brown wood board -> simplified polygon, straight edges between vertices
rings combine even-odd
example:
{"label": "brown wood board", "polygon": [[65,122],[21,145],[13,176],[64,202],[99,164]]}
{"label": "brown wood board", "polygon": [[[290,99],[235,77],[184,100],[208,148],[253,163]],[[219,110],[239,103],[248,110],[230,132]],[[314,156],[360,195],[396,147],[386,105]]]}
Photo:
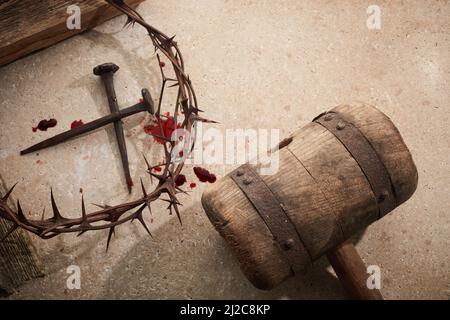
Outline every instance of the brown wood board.
{"label": "brown wood board", "polygon": [[[107,20],[119,15],[121,13],[103,0],[45,0],[41,1],[29,0],[0,0],[0,66],[7,64],[35,51],[48,47],[56,43],[97,26]],[[67,20],[70,15],[67,11],[69,5],[76,5],[80,7],[81,17],[81,28],[72,30],[67,28]],[[128,0],[126,1],[132,8],[136,6],[144,0]]]}

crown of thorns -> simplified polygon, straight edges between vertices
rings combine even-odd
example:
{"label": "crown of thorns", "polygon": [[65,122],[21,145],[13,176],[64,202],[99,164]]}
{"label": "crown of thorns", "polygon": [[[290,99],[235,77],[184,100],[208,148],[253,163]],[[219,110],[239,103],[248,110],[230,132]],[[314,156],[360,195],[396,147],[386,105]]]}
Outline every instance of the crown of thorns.
{"label": "crown of thorns", "polygon": [[[191,81],[185,72],[183,57],[174,38],[166,35],[146,22],[140,14],[121,0],[105,0],[110,4],[126,15],[127,19],[125,26],[138,24],[145,28],[153,44],[161,72],[162,84],[157,108],[151,116],[153,124],[160,131],[150,133],[163,145],[165,158],[164,162],[152,166],[143,155],[152,183],[154,178],[158,182],[152,192],[147,191],[141,178],[140,183],[142,195],[139,199],[113,206],[103,206],[97,205],[100,209],[89,214],[86,209],[83,194],[81,198],[81,215],[77,218],[68,218],[63,215],[57,206],[52,191],[50,193],[52,212],[51,218],[45,218],[45,209],[40,220],[34,220],[26,217],[18,199],[16,209],[9,206],[7,201],[14,188],[14,184],[0,200],[0,218],[10,221],[12,225],[1,241],[5,239],[18,228],[24,229],[44,239],[48,239],[64,233],[76,233],[80,235],[90,230],[96,230],[109,229],[106,249],[108,249],[115,227],[128,221],[138,220],[150,236],[152,236],[143,217],[143,212],[147,207],[151,214],[151,202],[158,200],[167,202],[170,214],[175,212],[181,225],[181,219],[179,209],[180,203],[177,198],[178,194],[187,192],[177,184],[177,180],[180,175],[184,165],[184,160],[193,151],[196,137],[189,134],[194,130],[196,122],[214,122],[199,116],[199,111],[196,95]],[[169,82],[171,87],[178,87],[177,99],[174,107],[173,118],[168,115],[161,114],[161,107],[164,96],[164,91]],[[183,116],[179,128],[187,132],[188,139],[181,139],[173,140],[164,133],[163,122],[169,118],[174,124],[178,124],[178,117]],[[167,78],[163,70],[164,64],[160,59],[159,53],[163,54],[173,67],[175,78]],[[187,146],[187,153],[175,162],[173,152],[180,141]]]}

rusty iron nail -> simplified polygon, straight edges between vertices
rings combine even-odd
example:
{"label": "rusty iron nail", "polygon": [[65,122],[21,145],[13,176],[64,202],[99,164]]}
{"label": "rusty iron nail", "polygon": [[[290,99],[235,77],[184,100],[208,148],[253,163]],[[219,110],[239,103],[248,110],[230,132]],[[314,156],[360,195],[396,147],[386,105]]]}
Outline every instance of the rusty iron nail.
{"label": "rusty iron nail", "polygon": [[339,121],[336,127],[337,130],[343,130],[345,127],[346,126],[345,122],[341,121]]}
{"label": "rusty iron nail", "polygon": [[291,238],[288,239],[283,242],[283,247],[285,250],[289,250],[289,249],[293,248],[294,244],[294,240]]}
{"label": "rusty iron nail", "polygon": [[[119,107],[117,103],[117,100],[113,82],[113,77],[114,73],[118,71],[119,67],[113,63],[105,63],[94,68],[93,73],[101,78],[104,84],[107,97],[111,113],[119,113]],[[129,193],[131,193],[132,188],[133,184],[130,172],[125,137],[121,120],[113,122],[117,141],[121,158],[122,164]]]}
{"label": "rusty iron nail", "polygon": [[242,176],[244,173],[245,172],[241,169],[239,169],[238,171],[237,169],[236,175],[238,176]]}
{"label": "rusty iron nail", "polygon": [[78,127],[61,133],[48,139],[42,141],[28,148],[21,151],[20,154],[23,155],[53,146],[97,129],[106,125],[135,114],[146,111],[153,114],[153,103],[149,94],[148,89],[142,89],[143,93],[144,102],[140,102],[132,106],[120,110],[119,112],[113,113],[84,124]]}

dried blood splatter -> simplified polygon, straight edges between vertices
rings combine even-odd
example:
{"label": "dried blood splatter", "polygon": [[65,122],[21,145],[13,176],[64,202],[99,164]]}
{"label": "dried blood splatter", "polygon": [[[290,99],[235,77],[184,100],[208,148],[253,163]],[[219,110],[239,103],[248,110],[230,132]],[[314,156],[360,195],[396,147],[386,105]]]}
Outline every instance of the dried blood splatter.
{"label": "dried blood splatter", "polygon": [[53,118],[46,120],[44,119],[39,122],[37,127],[33,127],[31,131],[36,132],[38,130],[43,131],[47,131],[48,128],[55,127],[57,124],[57,120]]}
{"label": "dried blood splatter", "polygon": [[199,167],[194,167],[194,172],[198,179],[202,182],[206,182],[213,183],[215,182],[217,178],[216,177],[213,173],[211,173],[206,169]]}
{"label": "dried blood splatter", "polygon": [[[161,136],[169,140],[171,139],[172,133],[173,133],[175,129],[175,125],[174,118],[170,116],[170,112],[166,114],[167,118],[165,119],[159,119],[152,124],[144,127],[144,131],[149,135],[153,135],[156,142],[162,144],[166,141],[164,140],[166,139],[160,138]],[[181,127],[181,123],[177,123],[177,128]],[[162,129],[162,133],[161,131],[161,127]]]}
{"label": "dried blood splatter", "polygon": [[187,181],[185,175],[181,174],[179,174],[176,179],[175,182],[176,186],[182,186]]}
{"label": "dried blood splatter", "polygon": [[82,193],[83,193],[83,189],[84,188],[80,187],[79,192]]}
{"label": "dried blood splatter", "polygon": [[192,189],[196,187],[196,183],[195,182],[191,182],[193,183],[190,183],[189,187]]}
{"label": "dried blood splatter", "polygon": [[163,169],[159,166],[157,166],[153,168],[154,171],[159,172]]}
{"label": "dried blood splatter", "polygon": [[84,123],[81,119],[79,120],[74,120],[71,124],[71,129],[74,129],[79,127],[85,124]]}
{"label": "dried blood splatter", "polygon": [[166,62],[162,61],[161,60],[160,65],[162,68],[165,67],[165,63]]}

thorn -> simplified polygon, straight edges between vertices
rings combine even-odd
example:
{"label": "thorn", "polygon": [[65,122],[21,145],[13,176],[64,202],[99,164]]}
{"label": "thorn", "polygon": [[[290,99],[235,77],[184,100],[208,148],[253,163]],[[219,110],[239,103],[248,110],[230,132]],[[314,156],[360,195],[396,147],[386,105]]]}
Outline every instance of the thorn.
{"label": "thorn", "polygon": [[0,242],[3,242],[8,237],[17,229],[19,228],[19,225],[15,224],[8,230],[8,232],[1,238]]}
{"label": "thorn", "polygon": [[172,205],[176,213],[181,226],[182,226],[182,222],[179,210],[178,211],[178,207],[177,204],[173,203]]}
{"label": "thorn", "polygon": [[53,218],[55,221],[59,221],[64,219],[61,215],[58,209],[54,198],[52,188],[51,191],[51,201],[53,212]]}
{"label": "thorn", "polygon": [[[115,227],[117,226],[111,226],[109,232],[107,242],[106,252],[108,252],[109,247],[112,235],[115,234]],[[120,218],[112,213],[110,214],[111,218],[110,219],[111,223],[114,223],[118,221],[118,219]]]}
{"label": "thorn", "polygon": [[147,170],[150,171],[151,171],[152,167],[151,168],[150,164],[145,156],[145,155],[143,152],[142,155],[144,158],[145,163],[147,166]]}
{"label": "thorn", "polygon": [[196,107],[191,106],[191,110],[194,112],[199,113],[204,112],[204,111]]}
{"label": "thorn", "polygon": [[179,86],[179,83],[177,82],[169,86],[167,87],[170,88],[174,87]]}
{"label": "thorn", "polygon": [[86,216],[86,212],[84,200],[84,196],[82,194],[82,217],[83,221],[86,221],[87,217]]}
{"label": "thorn", "polygon": [[179,193],[188,194],[190,194],[188,192],[184,190],[179,187],[175,187],[177,188],[175,189],[179,191]]}
{"label": "thorn", "polygon": [[16,186],[18,182],[16,182],[9,190],[2,198],[2,201],[7,201],[7,200],[15,187]]}
{"label": "thorn", "polygon": [[208,123],[218,123],[217,121],[206,119],[202,117],[198,116],[194,114],[193,115],[192,113],[191,118],[194,121],[198,121]]}
{"label": "thorn", "polygon": [[112,236],[115,232],[115,226],[114,226],[110,228],[108,236],[107,243],[106,252],[108,252],[109,247],[111,238]]}
{"label": "thorn", "polygon": [[84,231],[81,231],[75,236],[78,237],[85,233],[87,230],[82,230]]}
{"label": "thorn", "polygon": [[149,172],[150,175],[154,177],[160,181],[164,179],[162,175],[159,175],[152,172]]}
{"label": "thorn", "polygon": [[78,233],[77,236],[78,237],[85,233],[90,225],[88,221],[87,222],[87,217],[84,200],[84,195],[82,195],[82,222],[79,227],[86,228],[86,230],[84,230]]}
{"label": "thorn", "polygon": [[182,206],[182,204],[175,199],[176,200],[168,199],[161,199],[163,198],[159,199],[159,200],[167,202],[170,204],[176,204]]}
{"label": "thorn", "polygon": [[17,200],[17,208],[18,212],[17,213],[19,221],[23,223],[27,223],[27,219],[24,214],[20,204],[19,200]]}
{"label": "thorn", "polygon": [[144,197],[148,196],[147,195],[147,192],[146,191],[143,183],[142,178],[140,178],[141,186],[143,193]]}
{"label": "thorn", "polygon": [[112,207],[108,205],[98,205],[100,204],[91,203],[91,204],[104,210],[110,208]]}
{"label": "thorn", "polygon": [[153,238],[153,237],[144,220],[142,214],[143,211],[147,205],[145,204],[144,204],[135,212],[133,220],[136,219],[141,223],[148,234]]}
{"label": "thorn", "polygon": [[125,28],[129,26],[134,26],[135,22],[135,20],[133,20],[129,15],[127,19],[127,20],[124,25],[123,28]]}
{"label": "thorn", "polygon": [[162,41],[161,40],[160,46],[166,49],[170,48],[174,43],[173,39],[175,38],[175,35],[171,37]]}
{"label": "thorn", "polygon": [[140,179],[141,183],[142,190],[145,200],[145,206],[149,208],[150,213],[151,213],[150,202],[147,198],[147,196],[148,196],[143,183],[142,178]]}

